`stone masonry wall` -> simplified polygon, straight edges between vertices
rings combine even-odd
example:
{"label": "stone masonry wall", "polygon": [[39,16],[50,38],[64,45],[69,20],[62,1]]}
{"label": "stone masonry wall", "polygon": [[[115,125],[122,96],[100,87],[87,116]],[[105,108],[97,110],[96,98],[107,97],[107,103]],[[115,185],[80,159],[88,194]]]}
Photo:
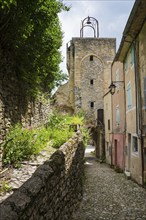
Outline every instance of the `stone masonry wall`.
{"label": "stone masonry wall", "polygon": [[52,220],[66,220],[71,219],[71,214],[77,207],[78,202],[81,197],[82,193],[82,184],[83,168],[84,148],[81,136],[78,131],[75,136],[66,143],[57,151],[51,156],[51,158],[38,168],[31,178],[16,191],[7,199],[1,204],[0,210],[1,216],[3,220],[45,220],[43,219]]}
{"label": "stone masonry wall", "polygon": [[[47,122],[51,109],[49,100],[48,100],[41,96],[36,99],[35,101],[27,97],[26,96],[25,92],[24,92],[26,88],[24,82],[20,81],[19,76],[13,70],[13,66],[12,62],[9,57],[5,56],[2,56],[2,54],[0,50],[0,147],[5,137],[7,135],[6,134],[9,130],[10,126],[15,124],[19,122],[20,123],[25,127],[35,127],[43,124]],[[1,146],[0,149],[0,167],[1,165],[2,151]]]}

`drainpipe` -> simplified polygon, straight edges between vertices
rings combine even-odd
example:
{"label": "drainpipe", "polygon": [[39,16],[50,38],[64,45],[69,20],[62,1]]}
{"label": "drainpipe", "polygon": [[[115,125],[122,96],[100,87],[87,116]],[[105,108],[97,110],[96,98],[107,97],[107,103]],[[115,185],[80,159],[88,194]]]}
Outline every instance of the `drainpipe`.
{"label": "drainpipe", "polygon": [[[111,93],[111,115],[112,129],[112,138],[111,151],[111,167],[113,164],[113,145],[114,139],[113,134],[114,136],[113,127],[113,97]],[[111,83],[113,81],[112,70],[112,66],[113,68],[114,60],[111,66]]]}
{"label": "drainpipe", "polygon": [[140,41],[136,40],[134,42],[134,63],[135,83],[135,87],[136,103],[136,131],[138,138],[139,140],[140,138],[141,152],[141,158],[142,174],[142,186],[144,183],[144,160],[143,149],[143,145],[142,128],[142,108],[141,91],[140,79],[139,66],[139,42]]}
{"label": "drainpipe", "polygon": [[125,75],[124,66],[124,62],[123,65],[123,76],[124,86],[123,91],[124,89],[124,123],[123,138],[123,168],[125,172],[125,165],[126,153],[125,148],[126,150],[126,131],[127,127],[126,122],[126,98],[125,83]]}

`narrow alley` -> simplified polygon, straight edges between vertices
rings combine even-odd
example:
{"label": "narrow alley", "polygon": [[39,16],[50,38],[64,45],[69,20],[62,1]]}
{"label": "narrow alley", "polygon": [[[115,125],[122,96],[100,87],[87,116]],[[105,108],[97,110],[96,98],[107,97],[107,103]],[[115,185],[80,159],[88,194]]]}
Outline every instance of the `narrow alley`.
{"label": "narrow alley", "polygon": [[73,220],[96,220],[100,219],[109,220],[146,220],[146,190],[138,185],[132,181],[126,179],[123,173],[117,173],[107,165],[102,163],[97,162],[92,152],[94,149],[90,146],[86,149],[85,158],[86,162],[85,163],[85,171],[84,188],[83,199],[80,204],[79,208],[73,216]]}

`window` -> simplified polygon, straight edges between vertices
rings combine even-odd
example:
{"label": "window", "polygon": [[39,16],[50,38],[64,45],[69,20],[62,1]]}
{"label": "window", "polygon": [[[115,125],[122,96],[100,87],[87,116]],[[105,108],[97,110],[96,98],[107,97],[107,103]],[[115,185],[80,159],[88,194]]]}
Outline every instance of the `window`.
{"label": "window", "polygon": [[119,124],[120,124],[120,113],[119,104],[116,108],[116,123]]}
{"label": "window", "polygon": [[[128,133],[128,145],[126,150],[126,154],[130,156],[131,152],[131,135],[132,134]],[[130,163],[129,166],[130,168]]]}
{"label": "window", "polygon": [[109,146],[109,156],[113,155],[112,154],[112,146]]}
{"label": "window", "polygon": [[82,105],[82,99],[83,98],[79,97],[79,106],[81,109]]}
{"label": "window", "polygon": [[90,85],[93,85],[94,82],[92,78],[90,81]]}
{"label": "window", "polygon": [[106,110],[108,110],[108,103],[106,103]]}
{"label": "window", "polygon": [[90,102],[90,107],[93,108],[94,108],[94,102]]}
{"label": "window", "polygon": [[130,57],[131,65],[134,65],[134,47],[133,45],[130,51]]}
{"label": "window", "polygon": [[134,137],[133,135],[133,152],[138,152],[138,146],[137,137]]}
{"label": "window", "polygon": [[103,125],[104,121],[104,110],[103,109],[99,109],[97,110],[97,114],[98,126],[99,126]]}
{"label": "window", "polygon": [[128,57],[126,57],[125,62],[125,70],[127,73],[128,69]]}
{"label": "window", "polygon": [[108,130],[110,130],[110,120],[108,120]]}
{"label": "window", "polygon": [[131,86],[130,82],[127,86],[127,108],[130,109],[132,108],[132,99],[131,90]]}
{"label": "window", "polygon": [[90,61],[93,61],[93,55],[90,56]]}
{"label": "window", "polygon": [[[119,80],[119,69],[117,69],[116,74],[116,82],[120,81]],[[119,89],[119,83],[117,83],[116,90],[118,93]]]}
{"label": "window", "polygon": [[144,77],[144,109],[146,109],[146,77]]}
{"label": "window", "polygon": [[107,147],[107,151],[109,151],[109,142],[106,142]]}

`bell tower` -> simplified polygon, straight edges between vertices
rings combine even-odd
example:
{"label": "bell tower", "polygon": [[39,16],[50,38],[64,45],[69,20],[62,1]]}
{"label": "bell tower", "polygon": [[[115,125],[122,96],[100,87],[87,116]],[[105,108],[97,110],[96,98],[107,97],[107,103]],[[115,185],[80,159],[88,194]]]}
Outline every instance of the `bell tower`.
{"label": "bell tower", "polygon": [[[81,21],[80,37],[73,38],[67,45],[67,67],[69,75],[69,81],[64,85],[58,89],[57,97],[57,101],[60,106],[67,109],[71,112],[77,113],[78,111],[82,110],[86,113],[89,124],[95,126],[97,122],[97,112],[104,109],[103,95],[105,94],[105,87],[106,81],[110,79],[109,75],[111,71],[111,64],[115,56],[116,40],[115,38],[99,38],[99,25],[97,19],[89,16]],[[85,32],[86,27],[92,37],[85,37]]]}

